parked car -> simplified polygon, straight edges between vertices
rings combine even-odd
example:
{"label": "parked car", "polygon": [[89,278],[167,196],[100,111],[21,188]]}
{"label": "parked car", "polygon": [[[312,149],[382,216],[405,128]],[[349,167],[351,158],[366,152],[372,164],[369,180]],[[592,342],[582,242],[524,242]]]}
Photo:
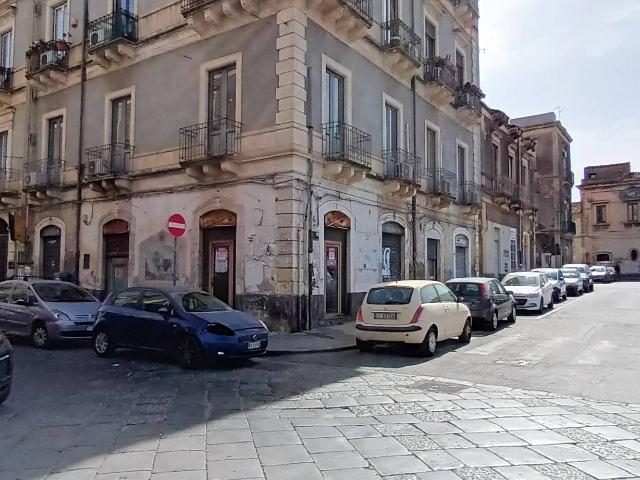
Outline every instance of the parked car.
{"label": "parked car", "polygon": [[118,348],[153,350],[174,355],[178,364],[184,368],[195,368],[212,361],[229,358],[249,358],[265,354],[268,343],[268,329],[263,322],[246,313],[235,310],[215,297],[203,291],[186,287],[162,288],[127,288],[111,294],[99,310],[93,337],[93,346],[96,354],[101,357],[109,356]]}
{"label": "parked car", "polygon": [[590,267],[590,271],[592,278],[594,282],[600,282],[609,283],[612,281],[612,277],[610,273],[607,268],[608,267],[596,265]]}
{"label": "parked car", "polygon": [[13,352],[12,347],[7,337],[0,332],[0,405],[7,400],[10,394],[13,369]]}
{"label": "parked car", "polygon": [[468,307],[471,313],[474,324],[479,323],[485,324],[490,330],[495,331],[498,327],[499,321],[505,321],[516,322],[516,312],[515,301],[512,296],[508,293],[500,282],[494,278],[473,277],[475,278],[457,278],[449,281],[445,284],[457,296],[463,298],[462,302]]}
{"label": "parked car", "polygon": [[402,281],[378,284],[369,289],[356,316],[356,342],[360,351],[371,351],[375,343],[399,343],[414,347],[417,353],[424,356],[431,356],[436,352],[437,342],[456,337],[465,344],[470,341],[472,329],[472,318],[468,307],[447,287],[439,282],[424,280]]}
{"label": "parked car", "polygon": [[577,268],[580,273],[581,277],[583,281],[583,286],[584,292],[592,292],[594,289],[594,283],[591,274],[589,265],[585,264],[566,264],[561,268]]}
{"label": "parked car", "polygon": [[39,348],[44,348],[52,342],[73,338],[91,338],[96,314],[101,303],[86,290],[71,283],[58,281],[30,279],[29,281],[13,280],[0,282],[0,330],[9,335],[30,337],[34,345]]}
{"label": "parked car", "polygon": [[553,268],[538,268],[531,271],[543,273],[547,276],[553,287],[553,298],[555,303],[558,303],[562,301],[567,299],[567,288],[563,273],[562,273],[561,269]]}
{"label": "parked car", "polygon": [[568,294],[575,296],[581,296],[584,292],[584,284],[579,270],[575,268],[563,268],[561,270],[565,280]]}
{"label": "parked car", "polygon": [[615,270],[615,268],[610,266],[607,266],[606,268],[609,273],[612,282],[618,281],[617,280],[617,276]]}
{"label": "parked car", "polygon": [[524,310],[533,310],[542,313],[546,305],[549,308],[553,308],[553,287],[546,275],[538,272],[515,272],[507,274],[501,282],[508,292],[511,292],[516,302],[516,308]]}

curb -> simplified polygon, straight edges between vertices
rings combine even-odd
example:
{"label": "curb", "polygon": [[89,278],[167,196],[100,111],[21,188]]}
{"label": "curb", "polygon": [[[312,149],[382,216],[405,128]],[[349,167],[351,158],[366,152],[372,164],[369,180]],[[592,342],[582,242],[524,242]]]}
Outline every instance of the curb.
{"label": "curb", "polygon": [[357,349],[356,344],[351,346],[324,349],[306,350],[267,350],[264,356],[271,357],[294,355],[310,354],[321,353],[327,353],[340,352],[352,350]]}

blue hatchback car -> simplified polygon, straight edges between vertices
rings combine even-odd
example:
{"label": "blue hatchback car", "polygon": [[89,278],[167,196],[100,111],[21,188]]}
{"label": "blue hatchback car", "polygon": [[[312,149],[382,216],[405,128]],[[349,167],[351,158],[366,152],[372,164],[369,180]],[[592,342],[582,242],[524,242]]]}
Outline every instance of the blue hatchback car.
{"label": "blue hatchback car", "polygon": [[179,365],[185,368],[196,368],[205,363],[225,358],[250,358],[264,354],[268,344],[268,329],[263,322],[245,313],[233,309],[213,296],[201,290],[177,287],[164,289],[139,287],[125,289],[112,293],[99,310],[93,334],[93,345],[95,353],[101,357],[111,355],[116,348],[126,348],[161,351],[174,355]]}

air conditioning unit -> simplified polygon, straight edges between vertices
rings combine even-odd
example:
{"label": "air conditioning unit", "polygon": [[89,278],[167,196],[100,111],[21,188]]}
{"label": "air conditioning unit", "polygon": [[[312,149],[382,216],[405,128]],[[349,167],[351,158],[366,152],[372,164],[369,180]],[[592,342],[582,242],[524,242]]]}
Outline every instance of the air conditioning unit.
{"label": "air conditioning unit", "polygon": [[85,177],[91,177],[96,175],[96,161],[90,161],[86,163],[85,172]]}
{"label": "air conditioning unit", "polygon": [[95,47],[96,46],[102,43],[104,43],[105,39],[105,30],[103,29],[98,29],[100,30],[93,31],[90,36],[89,43],[89,48]]}
{"label": "air conditioning unit", "polygon": [[39,172],[31,172],[26,174],[24,180],[25,186],[37,186],[46,184],[47,179],[46,174]]}
{"label": "air conditioning unit", "polygon": [[49,64],[49,54],[47,53],[43,53],[40,57],[40,67],[45,66]]}

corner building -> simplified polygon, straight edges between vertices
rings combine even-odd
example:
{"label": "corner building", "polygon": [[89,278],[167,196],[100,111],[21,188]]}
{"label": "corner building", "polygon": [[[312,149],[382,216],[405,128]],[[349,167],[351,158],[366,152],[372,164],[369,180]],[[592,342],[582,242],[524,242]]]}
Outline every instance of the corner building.
{"label": "corner building", "polygon": [[[90,2],[86,19],[82,1],[20,1],[0,4],[2,78],[0,89],[1,229],[8,233],[0,249],[3,276],[27,273],[50,277],[61,271],[77,273],[80,284],[103,295],[125,285],[169,285],[175,266],[179,283],[206,289],[236,307],[256,315],[276,329],[299,330],[355,312],[367,288],[378,281],[427,276],[441,281],[479,271],[480,153],[481,91],[479,87],[477,1],[469,0],[286,0],[117,0],[113,2]],[[188,230],[177,242],[177,263],[173,265],[173,239],[165,227],[172,212],[184,215]]]}

